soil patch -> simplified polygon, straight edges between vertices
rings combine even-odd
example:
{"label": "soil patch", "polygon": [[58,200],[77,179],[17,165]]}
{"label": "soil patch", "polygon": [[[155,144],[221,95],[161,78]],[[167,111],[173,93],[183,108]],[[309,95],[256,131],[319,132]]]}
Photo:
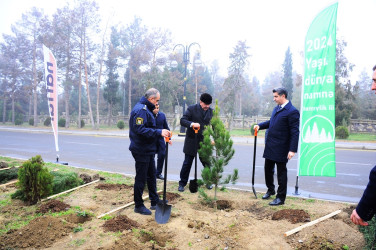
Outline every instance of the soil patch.
{"label": "soil patch", "polygon": [[46,213],[51,212],[53,213],[68,210],[70,207],[70,205],[65,203],[58,200],[51,200],[46,203],[42,204],[37,210],[37,213]]}
{"label": "soil patch", "polygon": [[311,221],[310,219],[310,215],[306,212],[304,210],[298,209],[284,209],[274,213],[272,216],[272,220],[280,220],[285,219],[292,223],[293,224],[301,222],[307,222]]}
{"label": "soil patch", "polygon": [[166,198],[170,204],[173,203],[171,204],[177,203],[175,202],[181,198],[181,195],[177,193],[166,192]]}
{"label": "soil patch", "polygon": [[107,191],[114,190],[114,191],[127,190],[132,189],[133,191],[133,186],[129,186],[125,184],[112,184],[106,183],[102,183],[98,185],[95,188],[102,190],[109,190]]}
{"label": "soil patch", "polygon": [[50,246],[57,241],[63,237],[68,235],[72,231],[74,227],[72,224],[64,222],[61,219],[49,216],[43,216],[37,218],[33,220],[26,226],[18,230],[10,230],[5,234],[0,236],[0,249],[27,248],[46,248]]}
{"label": "soil patch", "polygon": [[92,217],[90,216],[83,216],[76,214],[70,214],[66,216],[65,219],[67,221],[74,224],[82,224],[88,221],[91,221],[92,219]]}
{"label": "soil patch", "polygon": [[104,226],[104,231],[108,232],[109,231],[115,232],[127,230],[140,227],[140,224],[124,215],[120,215],[116,217],[109,220],[104,223],[103,228]]}

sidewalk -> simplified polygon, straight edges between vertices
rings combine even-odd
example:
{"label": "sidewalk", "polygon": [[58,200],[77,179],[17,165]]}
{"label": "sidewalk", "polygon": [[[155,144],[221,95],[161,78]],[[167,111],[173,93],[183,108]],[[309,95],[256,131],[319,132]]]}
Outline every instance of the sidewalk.
{"label": "sidewalk", "polygon": [[[72,134],[92,136],[111,136],[122,137],[129,138],[129,130],[87,130],[69,129],[59,128],[59,134]],[[344,141],[336,141],[335,145],[338,149],[342,148],[349,149],[372,150],[376,150],[376,142],[366,142]],[[30,128],[18,127],[4,126],[0,126],[0,131],[18,131],[36,133],[52,133],[52,128]],[[242,137],[238,136],[239,137],[231,137],[234,143],[239,144],[254,144],[254,136],[246,136]],[[176,134],[172,136],[172,141],[184,141],[184,137],[181,137]],[[258,137],[257,144],[260,145],[264,145],[264,137]]]}

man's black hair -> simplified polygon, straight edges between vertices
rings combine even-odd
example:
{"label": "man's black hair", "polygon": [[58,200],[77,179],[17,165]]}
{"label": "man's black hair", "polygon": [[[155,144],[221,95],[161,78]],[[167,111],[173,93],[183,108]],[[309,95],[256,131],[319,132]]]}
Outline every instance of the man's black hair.
{"label": "man's black hair", "polygon": [[286,100],[288,96],[288,93],[287,89],[283,87],[278,87],[280,88],[275,88],[272,90],[274,94],[276,91],[279,96],[285,95]]}
{"label": "man's black hair", "polygon": [[207,104],[207,105],[212,103],[212,97],[211,95],[207,93],[203,93],[202,95],[201,93],[200,100],[206,104]]}
{"label": "man's black hair", "polygon": [[373,68],[373,72],[374,71],[376,70],[376,64]]}

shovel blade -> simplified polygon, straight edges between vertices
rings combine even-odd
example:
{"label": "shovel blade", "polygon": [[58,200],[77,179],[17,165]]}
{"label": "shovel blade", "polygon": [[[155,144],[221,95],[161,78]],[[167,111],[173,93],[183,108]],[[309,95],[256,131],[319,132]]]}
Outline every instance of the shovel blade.
{"label": "shovel blade", "polygon": [[158,204],[157,205],[155,215],[155,221],[159,224],[166,224],[168,221],[170,217],[171,213],[171,208],[172,206],[167,204],[163,202],[164,203]]}
{"label": "shovel blade", "polygon": [[190,192],[192,193],[196,193],[198,190],[198,188],[197,179],[192,179],[194,180],[190,180],[189,187]]}
{"label": "shovel blade", "polygon": [[255,186],[252,186],[253,192],[257,200],[257,196],[256,191],[254,187]]}

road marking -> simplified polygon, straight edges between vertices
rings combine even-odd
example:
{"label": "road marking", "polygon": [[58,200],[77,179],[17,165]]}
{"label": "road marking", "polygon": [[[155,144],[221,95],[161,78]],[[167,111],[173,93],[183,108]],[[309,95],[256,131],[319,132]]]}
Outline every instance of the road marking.
{"label": "road marking", "polygon": [[358,165],[369,166],[372,164],[366,164],[358,163],[344,162],[335,162],[338,163],[343,164]]}
{"label": "road marking", "polygon": [[101,146],[101,144],[87,143],[72,142],[66,142],[64,143],[75,144],[86,145]]}
{"label": "road marking", "polygon": [[361,176],[358,174],[353,174],[341,173],[337,173],[337,175],[351,176],[357,177]]}

